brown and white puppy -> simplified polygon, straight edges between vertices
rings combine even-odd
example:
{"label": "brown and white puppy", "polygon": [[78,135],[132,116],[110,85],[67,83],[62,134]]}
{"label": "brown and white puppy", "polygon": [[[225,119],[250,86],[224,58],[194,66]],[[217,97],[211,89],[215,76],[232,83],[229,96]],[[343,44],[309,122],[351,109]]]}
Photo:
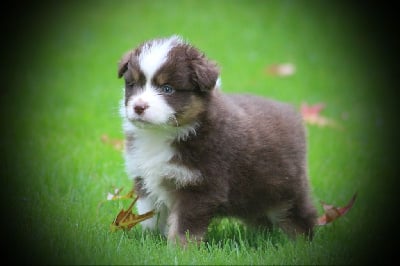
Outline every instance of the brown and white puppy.
{"label": "brown and white puppy", "polygon": [[125,78],[125,95],[120,108],[126,140],[125,156],[127,173],[134,180],[136,192],[139,196],[137,212],[142,213],[155,209],[158,213],[157,217],[142,222],[143,228],[158,230],[167,235],[169,240],[186,243],[186,233],[197,240],[202,240],[212,218],[225,216],[239,218],[252,225],[268,228],[278,226],[290,235],[305,234],[311,237],[316,220],[316,212],[310,197],[306,161],[306,142],[302,119],[292,106],[252,95],[226,95],[219,90],[219,71],[216,64],[207,59],[200,51],[177,36],[167,38],[150,40],[124,55],[119,64],[118,75]]}

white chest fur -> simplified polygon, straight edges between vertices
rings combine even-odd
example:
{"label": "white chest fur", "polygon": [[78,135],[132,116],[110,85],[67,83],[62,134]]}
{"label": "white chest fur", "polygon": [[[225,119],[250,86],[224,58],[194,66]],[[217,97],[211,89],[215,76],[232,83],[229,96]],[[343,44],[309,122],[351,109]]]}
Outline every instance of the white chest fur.
{"label": "white chest fur", "polygon": [[130,123],[124,127],[126,135],[133,134],[134,140],[126,150],[125,159],[127,172],[130,178],[139,176],[143,178],[145,188],[149,194],[149,196],[155,204],[155,208],[160,207],[163,203],[169,210],[173,203],[173,188],[164,186],[166,180],[176,188],[197,182],[201,175],[199,171],[189,169],[183,165],[179,165],[175,163],[171,163],[171,159],[176,155],[176,152],[172,145],[171,145],[175,139],[185,139],[190,133],[194,131],[193,127],[181,129],[173,128],[147,127],[137,128]]}

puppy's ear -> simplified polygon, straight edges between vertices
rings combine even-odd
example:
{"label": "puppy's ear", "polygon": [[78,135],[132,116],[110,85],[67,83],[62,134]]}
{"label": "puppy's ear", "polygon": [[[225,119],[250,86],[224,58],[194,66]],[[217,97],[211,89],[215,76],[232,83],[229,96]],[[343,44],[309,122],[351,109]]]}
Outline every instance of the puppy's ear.
{"label": "puppy's ear", "polygon": [[219,70],[216,64],[206,59],[204,59],[198,64],[196,64],[194,70],[196,74],[197,79],[197,83],[201,91],[208,91],[212,90],[215,86],[219,75]]}
{"label": "puppy's ear", "polygon": [[197,55],[192,61],[192,68],[194,72],[192,77],[193,81],[197,84],[200,90],[204,92],[212,90],[215,86],[219,75],[219,70],[217,65],[213,62],[209,60],[202,54],[197,51]]}
{"label": "puppy's ear", "polygon": [[121,78],[125,72],[126,72],[128,67],[128,63],[132,55],[132,51],[128,51],[130,52],[125,53],[121,59],[118,64],[118,78]]}

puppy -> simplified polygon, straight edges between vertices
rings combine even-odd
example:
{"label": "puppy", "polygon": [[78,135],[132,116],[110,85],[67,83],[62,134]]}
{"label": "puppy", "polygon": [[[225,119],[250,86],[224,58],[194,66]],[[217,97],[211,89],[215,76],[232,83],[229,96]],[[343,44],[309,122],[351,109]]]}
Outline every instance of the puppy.
{"label": "puppy", "polygon": [[220,91],[219,69],[215,63],[206,58],[204,54],[177,36],[146,41],[123,56],[118,65],[118,76],[125,78],[125,93],[120,110],[123,120],[123,128],[126,139],[125,161],[128,176],[134,180],[134,187],[139,199],[137,203],[138,212],[142,213],[155,209],[158,215],[141,223],[144,229],[160,230],[172,242],[187,243],[186,234],[198,242],[203,239],[210,221],[215,217],[236,217],[251,225],[267,228],[278,226],[291,236],[303,234],[311,238],[316,220],[316,212],[310,197],[306,160],[306,142],[302,119],[294,108],[286,104],[250,95],[228,95]]}

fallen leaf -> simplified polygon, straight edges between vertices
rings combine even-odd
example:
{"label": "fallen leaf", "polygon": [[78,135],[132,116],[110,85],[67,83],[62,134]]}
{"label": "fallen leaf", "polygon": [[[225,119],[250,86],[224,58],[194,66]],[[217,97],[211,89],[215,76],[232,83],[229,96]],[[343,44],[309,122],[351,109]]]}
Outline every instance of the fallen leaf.
{"label": "fallen leaf", "polygon": [[318,103],[313,105],[309,105],[306,103],[302,103],[300,109],[300,111],[304,121],[309,124],[323,127],[328,126],[339,128],[340,128],[339,124],[337,123],[333,120],[321,115],[322,110],[326,107],[324,103]]}
{"label": "fallen leaf", "polygon": [[122,151],[124,147],[124,141],[121,139],[111,139],[107,134],[103,134],[101,137],[101,140],[104,144],[112,146],[115,149],[119,151]]}
{"label": "fallen leaf", "polygon": [[324,214],[319,217],[318,220],[317,224],[320,225],[325,225],[332,222],[346,214],[352,207],[355,201],[357,194],[356,192],[351,199],[348,204],[343,207],[337,207],[333,205],[327,204],[325,202],[321,201],[322,206],[324,210]]}
{"label": "fallen leaf", "polygon": [[115,188],[114,191],[114,193],[112,193],[108,192],[107,196],[107,200],[112,200],[118,197],[120,193],[123,189],[124,188]]}
{"label": "fallen leaf", "polygon": [[119,195],[123,189],[124,188],[116,188],[115,190],[114,188],[114,193],[110,193],[110,191],[107,195],[107,200],[114,200],[125,199],[129,199],[133,198],[134,193],[133,189],[130,191],[125,195]]}
{"label": "fallen leaf", "polygon": [[120,195],[120,194],[123,189],[124,188],[115,188],[113,193],[108,192],[106,199],[106,200],[100,202],[98,205],[97,209],[99,209],[104,202],[112,200],[128,199],[132,199],[134,195],[134,191],[133,189],[130,191],[125,195]]}
{"label": "fallen leaf", "polygon": [[132,212],[132,209],[134,205],[138,199],[138,197],[136,197],[132,203],[130,205],[126,211],[123,209],[121,210],[110,226],[110,230],[114,232],[117,230],[129,230],[134,226],[139,223],[152,217],[155,213],[154,211],[150,211],[144,214],[139,215]]}
{"label": "fallen leaf", "polygon": [[275,64],[271,65],[266,68],[266,73],[273,76],[288,76],[292,75],[296,72],[296,68],[294,64],[290,63],[285,63],[281,64]]}

